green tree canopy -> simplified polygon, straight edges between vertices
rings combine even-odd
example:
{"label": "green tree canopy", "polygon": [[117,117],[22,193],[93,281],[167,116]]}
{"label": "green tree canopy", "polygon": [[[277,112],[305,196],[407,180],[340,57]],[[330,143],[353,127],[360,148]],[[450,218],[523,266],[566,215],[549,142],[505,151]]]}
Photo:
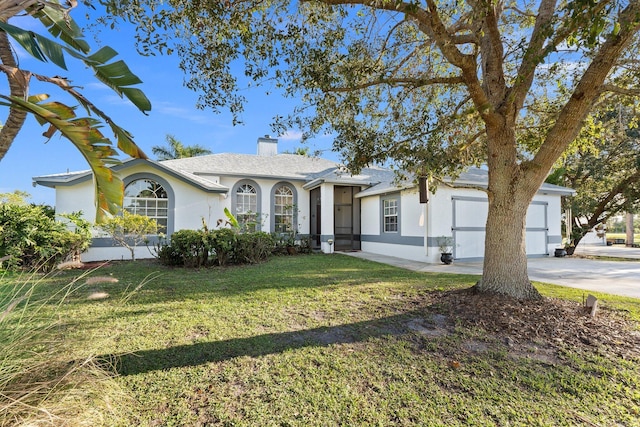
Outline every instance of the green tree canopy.
{"label": "green tree canopy", "polygon": [[598,225],[607,223],[609,218],[627,211],[636,211],[640,206],[640,133],[637,122],[640,118],[634,108],[612,100],[600,104],[588,118],[581,134],[574,144],[562,157],[554,171],[546,181],[567,186],[576,190],[576,196],[564,200],[563,207],[571,212],[571,243],[576,246],[585,234]]}
{"label": "green tree canopy", "polygon": [[[282,133],[288,126],[306,130],[306,137],[325,132],[336,133],[335,146],[353,172],[368,164],[392,159],[397,167],[421,176],[455,175],[464,165],[483,163],[489,168],[488,206],[483,277],[476,287],[480,292],[505,294],[520,298],[539,298],[528,278],[525,245],[525,219],[528,205],[558,158],[576,137],[593,103],[607,92],[638,96],[636,66],[640,5],[638,0],[623,1],[489,0],[330,0],[298,1],[272,0],[206,1],[174,0],[169,4],[154,0],[123,2],[102,0],[111,15],[138,23],[139,45],[143,51],[179,52],[187,86],[201,93],[200,105],[217,109],[226,105],[234,113],[242,112],[244,79],[281,89],[285,95],[303,100],[288,117],[275,117],[275,132]],[[535,140],[530,139],[530,112],[539,107],[546,108],[548,121],[540,126]],[[243,65],[245,77],[234,73],[235,67]],[[544,95],[548,102],[541,104],[536,101]]]}
{"label": "green tree canopy", "polygon": [[210,150],[200,145],[184,145],[172,135],[166,135],[167,146],[153,146],[152,149],[153,154],[156,155],[158,160],[166,160],[184,158],[192,157],[210,154],[212,153]]}
{"label": "green tree canopy", "polygon": [[[151,109],[150,102],[140,89],[133,87],[141,82],[122,60],[113,60],[118,54],[109,47],[104,47],[90,54],[90,48],[80,29],[71,17],[70,12],[78,3],[74,1],[62,5],[56,0],[43,2],[31,0],[0,1],[0,72],[4,73],[9,83],[8,93],[0,93],[0,106],[8,107],[8,116],[0,130],[0,161],[4,157],[23,125],[27,114],[32,114],[41,125],[48,127],[44,134],[48,139],[58,131],[73,143],[86,159],[94,174],[96,190],[97,219],[101,221],[106,213],[116,214],[121,208],[123,197],[123,183],[108,167],[119,162],[118,153],[111,140],[103,135],[100,128],[105,124],[110,128],[117,142],[117,149],[133,157],[146,158],[127,131],[117,125],[64,77],[43,75],[20,67],[16,55],[9,42],[9,36],[30,55],[43,62],[50,62],[66,70],[66,58],[71,57],[82,62],[94,71],[97,79],[130,101],[144,113]],[[49,100],[49,94],[29,94],[29,83],[32,77],[72,96],[87,113],[87,117],[77,117],[76,107]],[[39,21],[54,40],[37,33],[8,24],[10,18],[23,15],[30,16]]]}

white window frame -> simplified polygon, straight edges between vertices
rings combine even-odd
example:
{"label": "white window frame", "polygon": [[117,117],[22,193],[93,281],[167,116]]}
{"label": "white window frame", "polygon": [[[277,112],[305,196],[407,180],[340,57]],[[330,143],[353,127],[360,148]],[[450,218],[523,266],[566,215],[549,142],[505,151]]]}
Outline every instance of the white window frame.
{"label": "white window frame", "polygon": [[[258,190],[252,183],[243,183],[238,186],[235,192],[235,201],[234,199],[235,215],[237,220],[243,226],[251,222],[257,222],[258,196]],[[249,231],[254,231],[258,228],[255,224]]]}
{"label": "white window frame", "polygon": [[283,184],[277,187],[274,192],[273,208],[274,222],[274,231],[277,233],[289,233],[295,231],[294,222],[294,206],[295,194],[293,189],[289,185]]}
{"label": "white window frame", "polygon": [[[139,178],[132,181],[125,186],[124,190],[123,209],[132,214],[144,215],[155,220],[158,226],[158,232],[167,233],[169,220],[169,199],[167,191],[162,184],[151,178]],[[153,184],[155,188],[150,190],[140,186],[141,183]],[[128,195],[127,191],[136,191],[135,195]],[[140,196],[144,191],[150,191],[146,196]],[[132,188],[137,186],[140,188]]]}
{"label": "white window frame", "polygon": [[[382,198],[382,229],[383,233],[391,233],[395,234],[399,233],[400,227],[400,202],[399,198],[394,197],[392,198]],[[387,219],[391,219],[395,217],[395,222],[387,222]]]}

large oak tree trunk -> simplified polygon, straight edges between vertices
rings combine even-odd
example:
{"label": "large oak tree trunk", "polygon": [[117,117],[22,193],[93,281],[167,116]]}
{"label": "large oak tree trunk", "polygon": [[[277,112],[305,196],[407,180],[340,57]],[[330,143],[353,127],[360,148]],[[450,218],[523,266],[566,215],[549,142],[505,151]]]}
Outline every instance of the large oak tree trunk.
{"label": "large oak tree trunk", "polygon": [[528,207],[541,183],[540,178],[527,177],[518,164],[516,150],[513,114],[504,114],[487,126],[489,178],[488,189],[489,208],[486,228],[483,276],[476,286],[477,291],[490,294],[501,294],[520,299],[537,299],[541,297],[528,278],[526,246],[526,218]]}
{"label": "large oak tree trunk", "polygon": [[475,287],[478,291],[486,293],[496,293],[510,296],[520,299],[536,299],[540,298],[538,291],[533,287],[528,277],[526,247],[526,237],[525,226],[527,210],[530,203],[530,198],[518,196],[513,189],[505,189],[489,200],[489,213],[486,227],[485,252],[482,278]]}

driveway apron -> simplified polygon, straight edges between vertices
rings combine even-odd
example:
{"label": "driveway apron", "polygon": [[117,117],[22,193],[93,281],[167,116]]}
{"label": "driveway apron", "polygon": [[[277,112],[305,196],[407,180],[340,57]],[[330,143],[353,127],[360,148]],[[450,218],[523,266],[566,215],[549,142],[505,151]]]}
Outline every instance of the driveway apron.
{"label": "driveway apron", "polygon": [[[640,248],[622,248],[591,245],[593,246],[578,247],[577,254],[625,257],[629,261],[609,261],[572,257],[555,257],[529,258],[528,263],[529,278],[534,281],[548,283],[591,291],[640,298]],[[347,255],[396,266],[414,271],[480,275],[482,271],[482,262],[465,262],[455,261],[450,265],[426,263],[383,255],[364,252],[346,252]]]}

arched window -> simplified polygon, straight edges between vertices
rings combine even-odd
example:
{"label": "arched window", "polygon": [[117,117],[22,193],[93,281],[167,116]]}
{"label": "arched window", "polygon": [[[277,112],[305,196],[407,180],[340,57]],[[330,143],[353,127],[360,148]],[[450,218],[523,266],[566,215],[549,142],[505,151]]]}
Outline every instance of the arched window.
{"label": "arched window", "polygon": [[156,220],[160,232],[167,233],[168,217],[168,198],[167,193],[163,186],[151,179],[137,179],[126,185],[124,193],[124,209],[132,214],[145,215]]}
{"label": "arched window", "polygon": [[274,190],[274,207],[273,211],[274,219],[274,231],[277,233],[288,233],[294,231],[294,194],[292,189],[286,185],[281,185]]}
{"label": "arched window", "polygon": [[242,184],[237,188],[235,196],[236,196],[235,205],[235,216],[239,223],[248,231],[255,231],[257,224],[257,200],[258,200],[256,188],[250,184]]}

